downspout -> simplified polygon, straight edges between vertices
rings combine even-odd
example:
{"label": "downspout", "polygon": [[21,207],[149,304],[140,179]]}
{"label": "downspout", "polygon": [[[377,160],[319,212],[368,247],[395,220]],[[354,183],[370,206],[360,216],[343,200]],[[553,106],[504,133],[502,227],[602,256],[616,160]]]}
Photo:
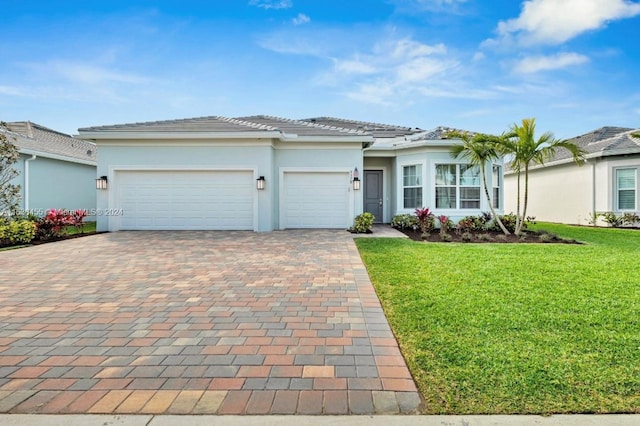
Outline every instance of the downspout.
{"label": "downspout", "polygon": [[24,176],[25,174],[24,180],[25,184],[24,193],[24,210],[26,213],[29,209],[29,192],[30,182],[29,175],[30,177],[29,170],[29,163],[37,158],[36,154],[32,154],[31,158],[24,159]]}
{"label": "downspout", "polygon": [[596,208],[596,159],[594,158],[592,165],[592,211],[595,216]]}

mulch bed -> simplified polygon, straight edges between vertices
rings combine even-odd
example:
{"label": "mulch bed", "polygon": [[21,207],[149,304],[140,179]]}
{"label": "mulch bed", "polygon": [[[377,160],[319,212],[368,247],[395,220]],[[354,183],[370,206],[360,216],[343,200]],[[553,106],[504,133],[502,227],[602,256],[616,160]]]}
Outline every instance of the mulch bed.
{"label": "mulch bed", "polygon": [[87,232],[78,234],[62,236],[41,240],[34,240],[29,243],[21,244],[14,244],[4,243],[0,242],[0,248],[19,247],[25,247],[44,244],[54,242],[83,237],[97,234],[103,232],[90,231],[92,232]]}
{"label": "mulch bed", "polygon": [[406,229],[402,230],[398,230],[414,241],[435,242],[441,243],[444,242],[469,243],[537,243],[546,244],[550,243],[571,244],[583,244],[575,240],[564,239],[550,233],[533,231],[523,231],[523,236],[512,235],[505,235],[501,232],[489,231],[482,233],[472,233],[472,240],[464,240],[462,234],[454,232],[449,233],[451,241],[444,241],[437,230],[429,234],[429,238],[423,239],[421,230]]}

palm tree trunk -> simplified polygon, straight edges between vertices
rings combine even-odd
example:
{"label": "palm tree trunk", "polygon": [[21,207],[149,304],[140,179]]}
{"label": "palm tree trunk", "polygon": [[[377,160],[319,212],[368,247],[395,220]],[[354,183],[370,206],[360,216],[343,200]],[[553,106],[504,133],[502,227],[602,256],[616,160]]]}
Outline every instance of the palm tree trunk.
{"label": "palm tree trunk", "polygon": [[490,209],[493,216],[494,221],[496,221],[504,234],[509,236],[510,232],[506,228],[502,222],[500,218],[496,213],[490,196],[486,182],[486,170],[484,162],[481,167],[481,170],[485,195]]}
{"label": "palm tree trunk", "polygon": [[525,220],[528,203],[528,164],[525,164],[525,178],[524,197],[523,206],[522,219],[519,224],[519,229],[518,227],[517,232],[518,236],[521,232],[524,221]]}
{"label": "palm tree trunk", "polygon": [[520,205],[521,195],[521,175],[520,170],[518,167],[517,174],[517,205],[516,216],[515,235],[519,235],[520,214],[520,210],[521,204]]}

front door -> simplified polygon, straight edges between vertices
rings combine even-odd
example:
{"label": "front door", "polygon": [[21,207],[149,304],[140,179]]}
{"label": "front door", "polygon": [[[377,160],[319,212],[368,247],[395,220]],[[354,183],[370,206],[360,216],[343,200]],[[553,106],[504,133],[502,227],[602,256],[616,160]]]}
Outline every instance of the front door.
{"label": "front door", "polygon": [[375,216],[375,223],[383,223],[383,170],[364,170],[364,211],[371,213]]}

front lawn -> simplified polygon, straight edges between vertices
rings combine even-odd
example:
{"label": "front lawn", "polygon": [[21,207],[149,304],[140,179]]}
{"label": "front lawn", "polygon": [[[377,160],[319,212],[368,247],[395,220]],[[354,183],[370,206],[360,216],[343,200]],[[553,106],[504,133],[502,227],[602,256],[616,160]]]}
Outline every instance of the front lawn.
{"label": "front lawn", "polygon": [[640,256],[640,231],[541,224],[534,227],[588,243],[584,245],[546,244],[447,244],[421,243],[400,239],[356,239],[357,244],[410,369],[427,404],[427,412],[433,414],[506,413],[597,413],[640,412],[640,274],[638,267]]}

